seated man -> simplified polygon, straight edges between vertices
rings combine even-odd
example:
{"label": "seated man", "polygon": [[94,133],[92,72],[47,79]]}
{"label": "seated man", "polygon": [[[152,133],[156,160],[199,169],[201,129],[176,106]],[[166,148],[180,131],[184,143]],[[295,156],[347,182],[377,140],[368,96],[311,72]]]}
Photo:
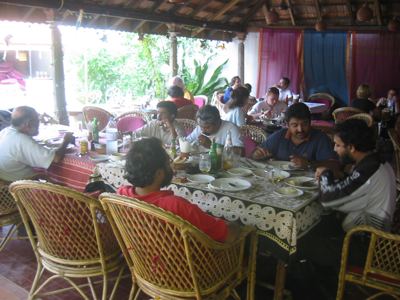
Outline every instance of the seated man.
{"label": "seated man", "polygon": [[197,121],[198,125],[193,131],[186,139],[190,142],[194,142],[198,141],[199,145],[207,149],[209,149],[211,145],[211,140],[214,139],[217,144],[224,145],[226,140],[227,132],[231,131],[232,145],[235,149],[235,153],[241,153],[243,147],[243,143],[240,136],[240,132],[238,127],[232,123],[227,121],[221,120],[220,114],[217,108],[210,105],[206,105],[200,109],[197,113]]}
{"label": "seated man", "polygon": [[275,87],[270,87],[265,95],[266,99],[255,104],[247,114],[255,118],[259,117],[264,116],[268,118],[272,118],[279,115],[287,109],[287,105],[284,101],[279,101],[279,90]]}
{"label": "seated man", "polygon": [[332,148],[332,142],[326,134],[318,130],[311,128],[311,114],[308,107],[303,103],[295,103],[288,108],[286,112],[286,121],[289,128],[284,128],[270,135],[264,143],[253,152],[253,159],[259,160],[270,157],[279,160],[291,161],[295,166],[300,168],[315,167],[325,163],[329,160],[335,159],[335,154]]}
{"label": "seated man", "polygon": [[189,222],[205,233],[213,239],[222,242],[228,240],[233,239],[235,227],[232,227],[233,230],[228,230],[227,224],[221,219],[215,218],[202,211],[199,207],[185,199],[174,195],[173,191],[161,190],[160,189],[169,185],[173,176],[173,172],[170,165],[170,158],[162,146],[159,139],[154,138],[146,138],[133,143],[130,150],[127,155],[125,169],[126,173],[125,178],[134,186],[123,186],[118,189],[118,194],[138,199],[154,205],[171,212],[181,217]]}
{"label": "seated man", "polygon": [[185,136],[185,132],[181,125],[175,120],[177,113],[177,109],[176,105],[172,102],[168,101],[162,101],[157,104],[157,119],[150,122],[136,132],[138,136],[151,137],[155,137],[161,140],[165,144],[171,144],[173,139],[175,139],[178,137]]}
{"label": "seated man", "polygon": [[289,88],[290,82],[289,78],[285,77],[282,77],[279,81],[279,82],[276,86],[279,90],[279,101],[283,101],[287,103],[288,103],[289,100],[293,98],[293,94],[291,90]]}
{"label": "seated man", "polygon": [[64,137],[62,145],[56,150],[51,150],[37,143],[32,137],[37,135],[39,131],[39,118],[38,114],[33,108],[26,106],[22,106],[14,109],[11,118],[11,125],[0,132],[0,179],[7,181],[12,181],[32,178],[37,174],[32,168],[42,168],[47,169],[52,162],[59,162],[64,156],[67,146],[73,139],[72,133],[67,133]]}
{"label": "seated man", "polygon": [[192,101],[188,100],[189,99],[184,98],[184,92],[182,88],[178,86],[172,86],[168,88],[168,94],[170,98],[168,101],[175,103],[175,104],[178,109],[186,105],[191,105],[193,104]]}

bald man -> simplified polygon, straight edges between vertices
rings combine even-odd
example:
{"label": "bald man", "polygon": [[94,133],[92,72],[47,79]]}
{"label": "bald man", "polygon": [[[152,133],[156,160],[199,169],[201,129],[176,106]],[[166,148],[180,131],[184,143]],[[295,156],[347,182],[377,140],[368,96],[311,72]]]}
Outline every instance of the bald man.
{"label": "bald man", "polygon": [[32,168],[42,168],[46,169],[50,166],[52,162],[58,162],[64,157],[67,146],[73,139],[72,133],[67,133],[64,137],[62,145],[57,149],[49,149],[37,143],[32,137],[37,135],[39,131],[39,118],[38,114],[33,108],[26,106],[22,106],[14,109],[11,118],[11,125],[0,132],[0,179],[7,181],[11,181],[34,178],[37,175]]}

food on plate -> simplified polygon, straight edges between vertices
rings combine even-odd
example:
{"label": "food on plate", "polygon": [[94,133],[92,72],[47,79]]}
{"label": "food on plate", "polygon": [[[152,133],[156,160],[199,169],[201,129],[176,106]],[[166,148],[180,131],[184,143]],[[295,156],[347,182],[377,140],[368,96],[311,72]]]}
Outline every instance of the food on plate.
{"label": "food on plate", "polygon": [[181,164],[185,163],[188,159],[188,157],[182,156],[178,156],[173,160],[174,164]]}

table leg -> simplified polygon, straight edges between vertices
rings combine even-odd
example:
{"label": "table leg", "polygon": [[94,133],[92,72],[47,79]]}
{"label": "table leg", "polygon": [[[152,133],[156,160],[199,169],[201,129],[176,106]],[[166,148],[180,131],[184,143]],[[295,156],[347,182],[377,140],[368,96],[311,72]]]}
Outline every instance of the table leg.
{"label": "table leg", "polygon": [[283,295],[284,291],[286,276],[286,264],[282,260],[278,259],[276,270],[275,287],[274,296],[273,300],[279,300],[283,299]]}

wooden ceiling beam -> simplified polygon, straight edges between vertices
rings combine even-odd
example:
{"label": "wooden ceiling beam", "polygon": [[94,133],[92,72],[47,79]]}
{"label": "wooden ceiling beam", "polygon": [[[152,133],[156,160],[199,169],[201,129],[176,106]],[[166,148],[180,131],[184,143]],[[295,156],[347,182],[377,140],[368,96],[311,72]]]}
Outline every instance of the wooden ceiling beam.
{"label": "wooden ceiling beam", "polygon": [[36,8],[33,7],[31,8],[26,12],[22,18],[22,21],[24,21],[31,16],[36,9]]}
{"label": "wooden ceiling beam", "polygon": [[268,3],[267,2],[266,0],[258,0],[253,7],[244,18],[242,23],[246,24],[245,25],[246,28],[247,26],[250,21],[263,5],[264,4]]}
{"label": "wooden ceiling beam", "polygon": [[[225,23],[225,22],[229,22],[229,19],[231,19],[241,15],[244,9],[248,7],[250,5],[246,2],[248,1],[244,1],[236,8],[232,11],[230,15],[227,15],[223,17],[220,21],[220,22]],[[254,4],[258,2],[256,1],[258,0],[254,1]]]}
{"label": "wooden ceiling beam", "polygon": [[346,0],[346,5],[347,9],[350,19],[350,25],[353,25],[355,20],[355,16],[353,11],[351,2],[350,0]]}
{"label": "wooden ceiling beam", "polygon": [[296,22],[292,7],[293,7],[291,0],[286,0],[286,1],[288,8],[290,18],[293,26],[296,26]]}
{"label": "wooden ceiling beam", "polygon": [[[97,4],[85,3],[72,0],[64,2],[63,9],[67,9],[73,11],[78,11],[82,8],[86,14],[92,14],[107,17],[117,17],[121,18],[141,20],[159,23],[174,23],[196,27],[206,28],[206,29],[227,31],[234,32],[243,32],[243,26],[239,24],[224,24],[219,22],[204,20],[190,19],[189,17],[179,16],[173,16],[166,14],[154,14],[136,11],[136,10],[125,8],[112,7],[106,6],[102,7]],[[9,0],[1,1],[0,3],[16,6],[14,5],[46,8],[59,9],[59,3],[52,0]],[[236,3],[240,0],[234,0],[226,6],[224,10],[234,3]]]}
{"label": "wooden ceiling beam", "polygon": [[374,0],[374,6],[375,14],[377,18],[377,21],[378,25],[382,26],[383,25],[382,18],[381,8],[379,0]]}
{"label": "wooden ceiling beam", "polygon": [[321,20],[322,19],[321,8],[319,0],[314,0],[314,3],[316,11],[317,16],[317,20]]}
{"label": "wooden ceiling beam", "polygon": [[190,18],[194,17],[195,15],[201,11],[202,11],[212,2],[210,1],[204,1],[206,2],[199,7],[194,9],[188,16]]}
{"label": "wooden ceiling beam", "polygon": [[268,6],[268,5],[266,2],[263,6],[262,4],[262,9],[265,20],[266,25],[269,25],[268,16],[267,18],[269,9]]}

